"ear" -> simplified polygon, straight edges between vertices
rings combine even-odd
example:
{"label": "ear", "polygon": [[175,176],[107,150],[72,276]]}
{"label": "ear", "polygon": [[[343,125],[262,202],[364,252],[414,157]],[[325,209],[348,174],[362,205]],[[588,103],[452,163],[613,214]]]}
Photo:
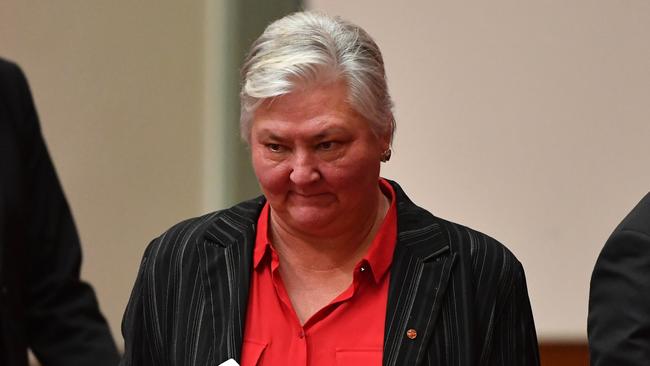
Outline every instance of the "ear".
{"label": "ear", "polygon": [[383,133],[379,138],[381,149],[382,152],[387,150],[391,148],[391,143],[392,135],[391,130],[387,132]]}

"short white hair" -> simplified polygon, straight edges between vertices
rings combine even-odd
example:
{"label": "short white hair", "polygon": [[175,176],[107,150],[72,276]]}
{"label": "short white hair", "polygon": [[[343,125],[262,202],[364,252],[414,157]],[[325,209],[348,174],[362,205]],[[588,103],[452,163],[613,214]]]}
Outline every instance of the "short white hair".
{"label": "short white hair", "polygon": [[392,111],[393,103],[388,91],[382,55],[377,45],[367,32],[360,27],[338,17],[332,17],[316,12],[297,12],[284,17],[270,24],[263,33],[253,44],[244,62],[241,72],[241,86],[240,101],[241,105],[240,126],[242,138],[249,143],[253,119],[255,111],[265,100],[287,94],[301,87],[324,84],[335,81],[342,80],[346,83],[348,91],[348,104],[368,121],[373,132],[378,136],[390,135],[391,142],[395,127],[395,119]]}

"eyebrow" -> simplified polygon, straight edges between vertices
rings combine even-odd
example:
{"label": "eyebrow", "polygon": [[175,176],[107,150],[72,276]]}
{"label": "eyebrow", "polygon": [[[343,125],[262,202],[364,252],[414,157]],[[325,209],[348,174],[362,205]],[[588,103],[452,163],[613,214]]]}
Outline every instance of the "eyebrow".
{"label": "eyebrow", "polygon": [[280,136],[270,129],[261,129],[259,132],[260,137],[277,141],[283,141],[284,139]]}
{"label": "eyebrow", "polygon": [[[348,133],[346,129],[341,127],[329,127],[322,131],[311,137],[310,136],[310,140],[321,140],[326,138],[332,135]],[[259,136],[264,139],[267,139],[280,142],[285,141],[286,139],[271,129],[265,128],[259,130]]]}
{"label": "eyebrow", "polygon": [[330,127],[332,128],[328,128],[314,136],[315,141],[316,140],[323,139],[329,136],[343,133],[347,133],[345,129],[340,127]]}

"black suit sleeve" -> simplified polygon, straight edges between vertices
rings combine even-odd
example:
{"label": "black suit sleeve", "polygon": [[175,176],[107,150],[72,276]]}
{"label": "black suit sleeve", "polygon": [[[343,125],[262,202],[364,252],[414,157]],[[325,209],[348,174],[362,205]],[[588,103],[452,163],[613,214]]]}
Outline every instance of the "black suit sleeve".
{"label": "black suit sleeve", "polygon": [[493,347],[489,350],[490,358],[484,365],[510,365],[515,366],[526,365],[535,366],[540,364],[537,339],[533,316],[529,299],[523,267],[517,262],[513,272],[513,279],[511,291],[504,299],[503,307],[495,323]]}
{"label": "black suit sleeve", "polygon": [[623,229],[614,233],[607,242],[598,259],[591,280],[588,326],[591,360],[592,366],[619,365],[647,365],[650,360],[650,236],[645,233]]}
{"label": "black suit sleeve", "polygon": [[27,343],[44,366],[70,365],[117,365],[118,354],[105,320],[101,314],[94,294],[90,286],[80,280],[79,275],[81,260],[80,243],[70,211],[42,137],[35,108],[26,79],[15,65],[16,82],[14,86],[20,107],[17,111],[16,128],[23,151],[21,162],[25,192],[24,209],[27,257],[25,314],[27,322]]}
{"label": "black suit sleeve", "polygon": [[124,315],[122,323],[122,332],[125,344],[124,354],[119,366],[148,366],[165,365],[164,361],[158,361],[157,355],[153,351],[151,345],[160,341],[154,336],[161,332],[152,329],[148,321],[148,309],[150,313],[157,313],[151,305],[147,303],[148,296],[146,296],[151,290],[147,280],[152,276],[149,255],[155,242],[152,242],[147,248],[143,257],[137,277],[127,306]]}

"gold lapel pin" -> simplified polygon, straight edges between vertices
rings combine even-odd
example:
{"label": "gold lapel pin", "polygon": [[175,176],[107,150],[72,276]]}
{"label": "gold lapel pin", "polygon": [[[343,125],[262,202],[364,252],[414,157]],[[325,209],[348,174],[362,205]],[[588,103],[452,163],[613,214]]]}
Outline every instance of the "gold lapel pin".
{"label": "gold lapel pin", "polygon": [[411,328],[407,330],[406,335],[408,338],[413,340],[414,339],[417,337],[417,332],[416,330]]}

